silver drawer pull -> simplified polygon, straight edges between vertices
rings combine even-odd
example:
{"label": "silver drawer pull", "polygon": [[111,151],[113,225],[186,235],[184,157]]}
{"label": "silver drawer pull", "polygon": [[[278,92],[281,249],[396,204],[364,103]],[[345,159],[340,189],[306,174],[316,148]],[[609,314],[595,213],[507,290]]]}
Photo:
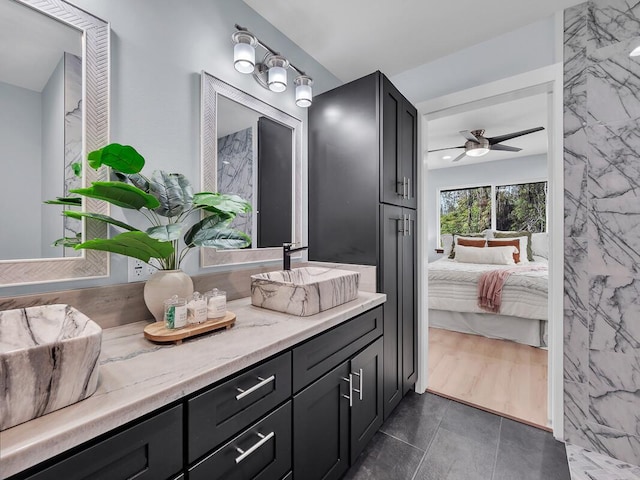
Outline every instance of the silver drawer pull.
{"label": "silver drawer pull", "polygon": [[355,389],[353,390],[359,394],[359,400],[362,401],[363,399],[363,369],[359,369],[359,371],[357,372],[352,372],[352,375],[358,376],[359,378],[359,389]]}
{"label": "silver drawer pull", "polygon": [[275,381],[275,374],[265,379],[261,377],[257,377],[260,382],[250,388],[246,390],[237,387],[236,390],[240,392],[236,397],[236,400],[240,400],[250,394],[261,388],[271,382]]}
{"label": "silver drawer pull", "polygon": [[238,464],[258,449],[268,441],[276,435],[273,431],[266,435],[266,436],[258,432],[257,434],[260,440],[252,446],[246,451],[238,447],[236,449],[240,455],[235,458],[235,463]]}
{"label": "silver drawer pull", "polygon": [[342,377],[342,380],[348,382],[349,386],[349,395],[342,394],[342,397],[348,399],[349,401],[349,407],[353,407],[353,378],[351,374],[350,373],[349,378]]}

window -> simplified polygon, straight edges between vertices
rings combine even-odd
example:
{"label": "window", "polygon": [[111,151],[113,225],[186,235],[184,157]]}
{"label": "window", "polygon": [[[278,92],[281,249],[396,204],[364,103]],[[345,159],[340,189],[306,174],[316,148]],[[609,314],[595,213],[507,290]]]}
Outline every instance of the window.
{"label": "window", "polygon": [[536,182],[523,184],[496,186],[496,230],[525,230],[531,232],[546,232],[546,210],[547,182]]}
{"label": "window", "polygon": [[480,232],[491,227],[491,186],[482,186],[473,188],[450,190],[444,190],[440,192],[440,233],[444,234]]}
{"label": "window", "polygon": [[[546,214],[547,182],[533,182],[529,183],[493,186],[483,186],[461,189],[441,190],[440,195],[440,234],[478,233],[486,229],[503,230],[524,230],[533,232],[546,232]],[[492,217],[496,219],[492,224]]]}

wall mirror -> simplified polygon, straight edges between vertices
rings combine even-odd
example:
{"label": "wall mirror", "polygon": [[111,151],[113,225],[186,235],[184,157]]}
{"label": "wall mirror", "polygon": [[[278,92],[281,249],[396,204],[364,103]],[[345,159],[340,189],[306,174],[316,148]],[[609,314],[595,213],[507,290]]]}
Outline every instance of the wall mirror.
{"label": "wall mirror", "polygon": [[[52,245],[54,241],[63,237],[90,238],[107,234],[105,226],[89,222],[85,223],[61,216],[62,206],[44,205],[42,201],[69,195],[69,190],[106,178],[106,171],[96,172],[83,166],[86,153],[108,143],[109,71],[109,24],[61,0],[6,0],[0,3],[0,44],[10,46],[0,50],[0,140],[2,147],[3,187],[0,191],[0,221],[3,227],[0,233],[0,285],[39,283],[108,275],[108,254],[94,251],[81,251]],[[83,207],[107,213],[107,207],[88,199]]]}
{"label": "wall mirror", "polygon": [[219,265],[255,262],[280,259],[282,255],[282,242],[299,242],[301,238],[301,146],[302,125],[301,121],[204,72],[202,76],[201,136],[202,174],[202,190],[238,194],[252,203],[253,210],[250,214],[237,218],[232,225],[251,236],[252,243],[249,248],[238,250],[219,250],[212,248],[201,248],[201,263],[203,267]]}

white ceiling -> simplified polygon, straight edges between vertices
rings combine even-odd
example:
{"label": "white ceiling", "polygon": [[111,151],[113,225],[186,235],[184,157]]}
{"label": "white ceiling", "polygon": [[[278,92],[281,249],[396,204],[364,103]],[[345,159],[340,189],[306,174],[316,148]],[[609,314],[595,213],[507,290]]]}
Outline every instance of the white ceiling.
{"label": "white ceiling", "polygon": [[548,17],[565,8],[582,2],[584,0],[482,0],[455,0],[451,1],[421,0],[243,0],[251,7],[341,80],[347,82],[377,70],[391,76]]}
{"label": "white ceiling", "polygon": [[82,32],[27,7],[9,0],[0,0],[0,45],[4,46],[0,50],[0,82],[6,83],[38,92],[42,91],[65,51],[78,56],[82,56]]}
{"label": "white ceiling", "polygon": [[[547,119],[547,94],[539,94],[496,104],[475,108],[445,116],[429,121],[427,125],[427,148],[431,150],[464,145],[466,140],[458,133],[462,130],[485,129],[484,137],[493,137],[542,126],[545,130],[502,142],[500,144],[521,148],[520,152],[491,151],[482,157],[474,157],[466,156],[454,163],[451,161],[465,150],[461,148],[429,153],[427,159],[428,169],[452,167],[542,154],[546,154],[548,142]],[[453,158],[448,159],[442,158],[448,155]]]}

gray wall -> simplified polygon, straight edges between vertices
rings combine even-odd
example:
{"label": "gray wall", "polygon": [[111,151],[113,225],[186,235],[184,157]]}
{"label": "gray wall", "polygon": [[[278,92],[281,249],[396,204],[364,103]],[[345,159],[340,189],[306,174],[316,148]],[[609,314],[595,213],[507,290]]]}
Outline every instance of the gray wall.
{"label": "gray wall", "polygon": [[[42,176],[41,195],[40,201],[53,199],[64,194],[64,177],[64,57],[61,58],[42,91],[42,136],[41,145],[42,155],[41,172]],[[55,257],[62,257],[62,249],[51,247],[52,242],[64,236],[63,221],[61,215],[61,207],[39,204],[42,212],[42,230],[40,258]]]}
{"label": "gray wall", "polygon": [[[29,258],[40,254],[41,222],[41,209],[39,192],[41,179],[40,169],[41,153],[41,95],[37,92],[0,82],[0,144],[2,148],[0,155],[0,161],[2,176],[2,197],[7,203],[0,211],[0,243],[3,247],[0,259],[14,259]],[[31,178],[31,186],[27,192],[22,179]]]}
{"label": "gray wall", "polygon": [[[314,78],[314,92],[319,93],[339,85],[340,81],[243,2],[236,0],[191,0],[187,2],[143,0],[75,0],[74,4],[109,22],[111,27],[111,141],[135,146],[147,160],[145,171],[164,168],[185,174],[199,190],[200,94],[200,72],[204,70],[254,96],[304,121],[306,127],[307,110],[296,107],[292,87],[280,95],[260,87],[251,76],[238,73],[233,67],[233,46],[231,39],[235,22],[249,28],[265,42],[285,55],[296,65]],[[0,296],[5,296],[127,282],[127,258],[112,254],[110,278],[37,285],[0,288]],[[198,252],[192,252],[183,267],[190,274],[204,273],[213,269],[200,270]],[[306,168],[306,129],[303,134],[304,164]],[[132,222],[138,221],[131,216],[126,219]]]}
{"label": "gray wall", "polygon": [[564,363],[565,395],[565,436],[568,441],[634,464],[640,464],[640,162],[638,155],[640,151],[640,62],[627,55],[638,43],[638,25],[640,21],[640,4],[617,0],[596,0],[565,10],[565,116],[564,120],[565,182],[565,340]]}
{"label": "gray wall", "polygon": [[546,155],[536,155],[507,160],[494,161],[483,163],[431,170],[428,171],[427,186],[427,200],[428,204],[427,215],[427,239],[429,250],[429,262],[438,259],[441,255],[435,253],[435,249],[438,244],[437,237],[437,227],[439,202],[438,190],[470,186],[514,184],[548,179],[547,172],[547,160]]}
{"label": "gray wall", "polygon": [[[539,21],[415,68],[406,71],[389,78],[407,98],[416,103],[526,72],[552,64],[561,60],[555,59],[554,44],[555,40],[554,17]],[[454,34],[464,34],[464,32],[455,32]]]}

